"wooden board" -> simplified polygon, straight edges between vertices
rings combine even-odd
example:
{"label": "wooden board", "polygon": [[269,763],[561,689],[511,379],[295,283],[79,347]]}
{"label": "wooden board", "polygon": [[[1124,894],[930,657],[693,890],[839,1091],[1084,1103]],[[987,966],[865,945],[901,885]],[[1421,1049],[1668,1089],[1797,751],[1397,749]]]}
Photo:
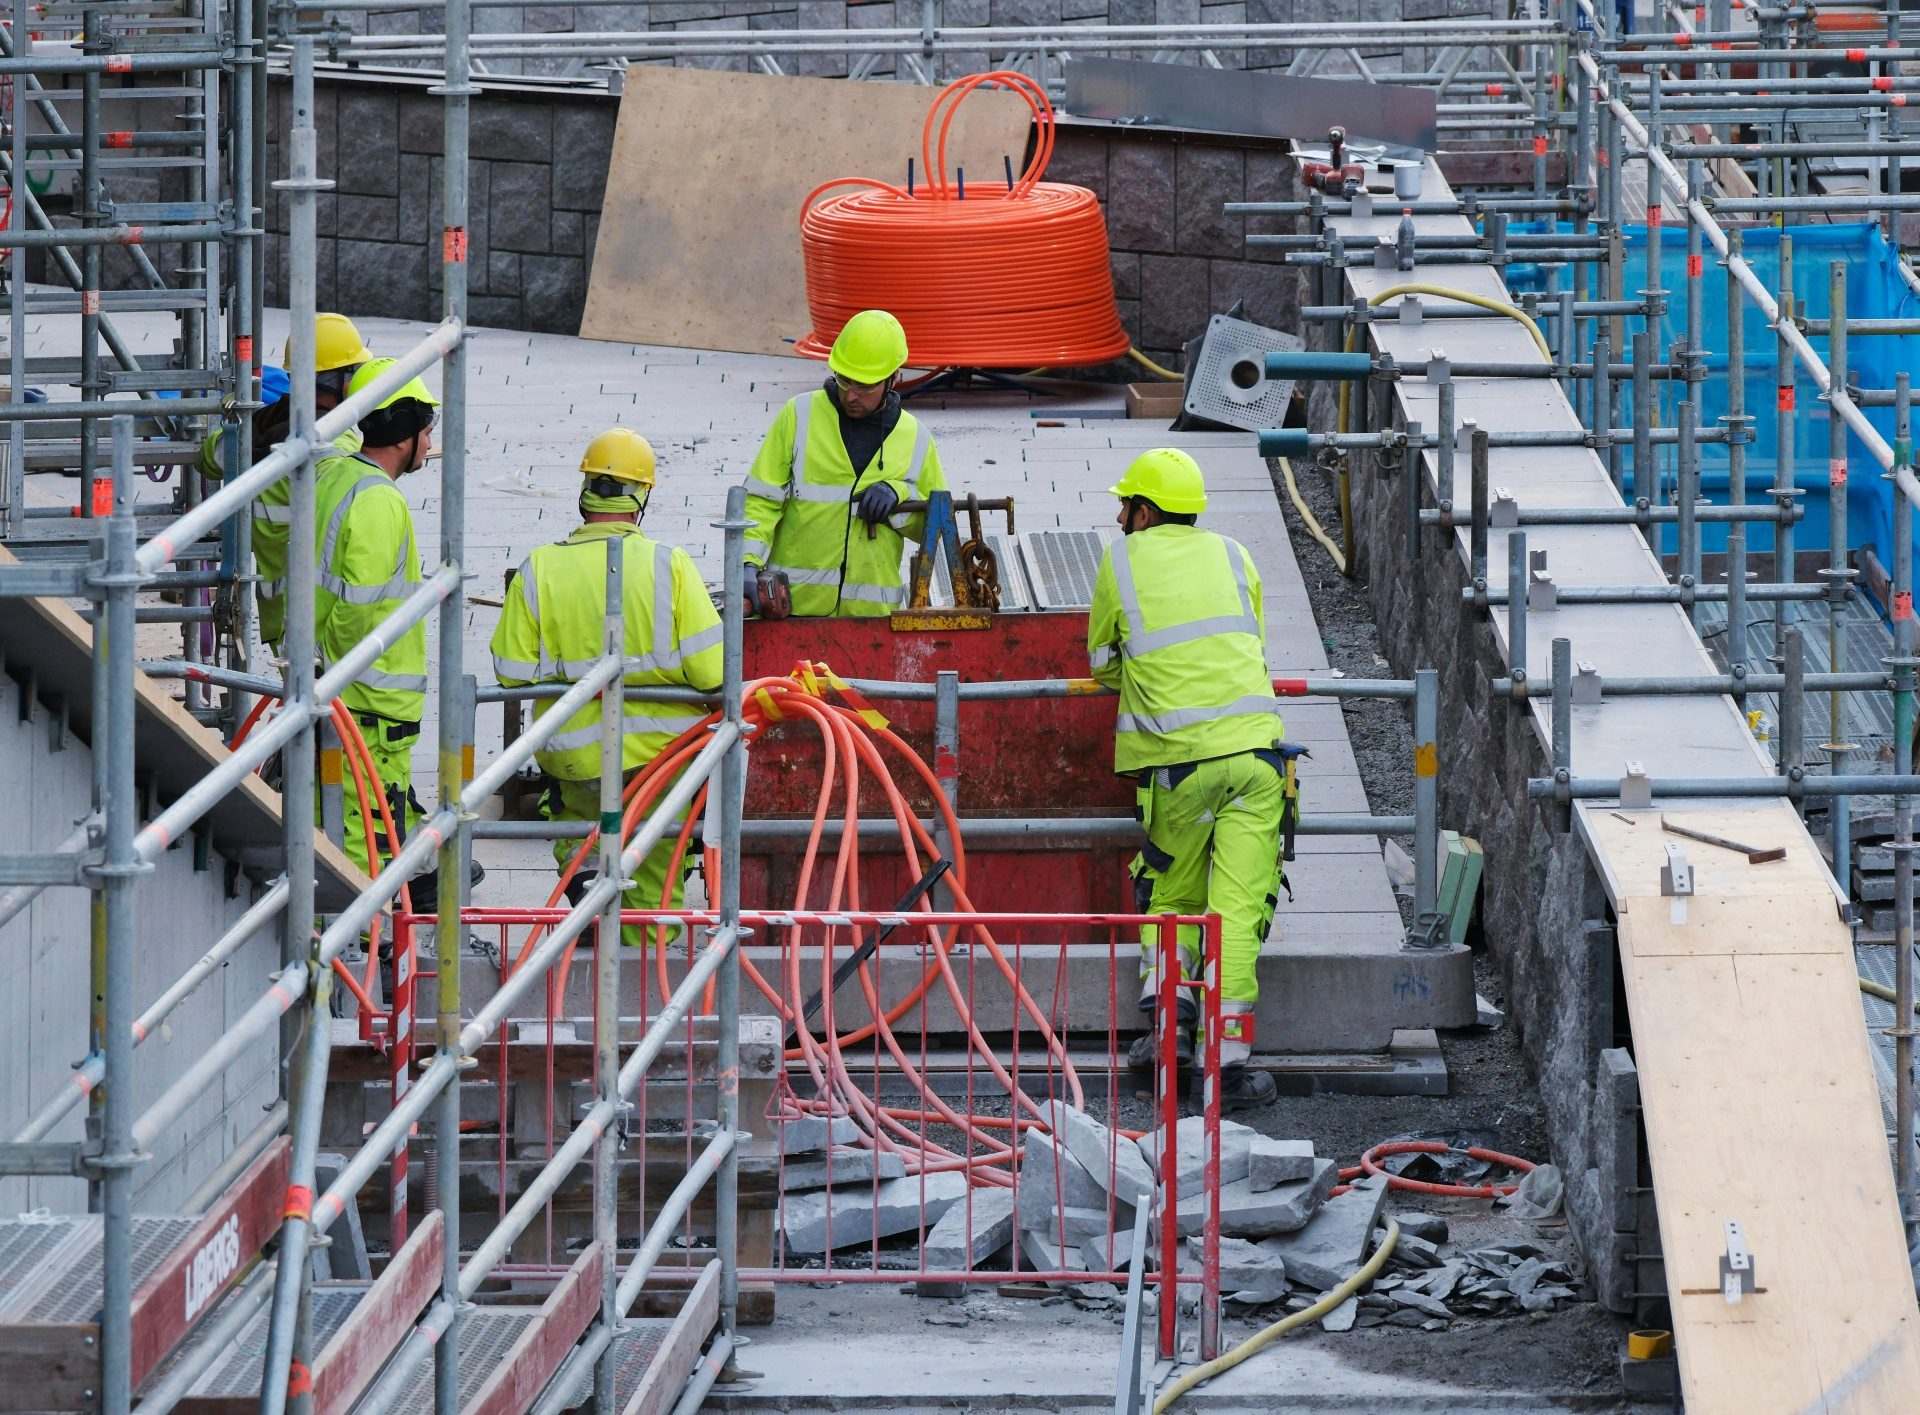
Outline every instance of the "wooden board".
{"label": "wooden board", "polygon": [[[1787,860],[1761,866],[1699,842],[1680,841],[1695,869],[1695,895],[1679,923],[1658,879],[1666,842],[1656,814],[1583,808],[1583,821],[1613,892],[1684,1396],[1689,1412],[1910,1411],[1920,1382],[1920,1331],[1851,949],[1823,863],[1791,808],[1773,805],[1667,812],[1678,823],[1760,845],[1786,845]],[[1761,1290],[1732,1306],[1720,1294],[1718,1268],[1728,1218],[1742,1223]]]}
{"label": "wooden board", "polygon": [[648,1370],[624,1407],[622,1415],[665,1415],[679,1399],[718,1320],[720,1266],[717,1260],[708,1263],[693,1287],[665,1339],[661,1343]]}
{"label": "wooden board", "polygon": [[[70,723],[83,740],[91,741],[92,628],[64,602],[54,599],[12,600],[0,615],[0,653],[13,676],[34,675],[36,693],[60,697]],[[173,800],[229,755],[219,735],[202,725],[159,683],[136,670],[136,772],[156,779],[162,801]],[[211,808],[200,823],[210,832],[215,850],[232,859],[277,870],[285,855],[279,795],[251,773]],[[372,883],[337,847],[315,832],[316,901],[323,910],[338,909]],[[19,563],[4,547],[0,547],[0,566]]]}
{"label": "wooden board", "polygon": [[[909,156],[919,165],[922,123],[937,90],[908,84],[782,77],[636,65],[627,71],[581,330],[585,338],[764,354],[790,354],[790,342],[809,332],[798,224],[801,202],[817,185],[842,177],[869,177],[904,186]],[[966,100],[949,141],[949,163],[1000,180],[1006,157],[1019,169],[1028,143],[1029,109],[1012,93],[977,92]]]}

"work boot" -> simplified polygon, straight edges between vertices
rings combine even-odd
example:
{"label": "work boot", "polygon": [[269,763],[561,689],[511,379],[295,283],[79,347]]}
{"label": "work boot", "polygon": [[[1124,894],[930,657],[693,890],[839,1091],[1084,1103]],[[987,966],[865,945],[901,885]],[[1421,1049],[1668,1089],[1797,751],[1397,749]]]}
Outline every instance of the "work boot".
{"label": "work boot", "polygon": [[[1179,1079],[1183,1087],[1194,1062],[1195,1055],[1193,1038],[1198,1016],[1198,1006],[1191,997],[1184,994],[1179,997],[1177,1008],[1176,1066]],[[1147,1079],[1151,1078],[1158,1064],[1158,1028],[1156,1024],[1129,1046],[1128,1063],[1130,1071]],[[1154,1010],[1151,1001],[1144,1001],[1141,1009],[1151,1020]]]}
{"label": "work boot", "polygon": [[1277,1098],[1277,1084],[1267,1072],[1255,1069],[1246,1063],[1232,1064],[1221,1067],[1221,1102],[1224,1113],[1256,1108],[1273,1103]]}
{"label": "work boot", "polygon": [[[438,902],[438,871],[435,867],[413,877],[409,883],[409,888],[417,910],[430,913]],[[471,860],[469,874],[469,890],[484,880],[486,872],[478,860]]]}

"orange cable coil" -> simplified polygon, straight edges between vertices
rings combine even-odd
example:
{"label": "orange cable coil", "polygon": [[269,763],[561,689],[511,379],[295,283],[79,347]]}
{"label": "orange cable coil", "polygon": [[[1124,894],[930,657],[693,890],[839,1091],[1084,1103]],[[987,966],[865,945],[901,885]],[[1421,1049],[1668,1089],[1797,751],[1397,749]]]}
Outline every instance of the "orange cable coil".
{"label": "orange cable coil", "polygon": [[[1116,305],[1105,221],[1098,199],[1084,187],[1040,181],[1053,152],[1054,112],[1044,90],[1020,73],[1004,71],[965,77],[943,89],[930,108],[922,133],[921,160],[927,180],[911,192],[874,178],[838,178],[813,189],[801,206],[800,228],[812,330],[796,347],[801,354],[824,359],[844,322],[863,309],[883,307],[902,321],[914,367],[1014,368],[1087,366],[1124,356],[1132,345]],[[948,172],[947,142],[961,100],[982,85],[1009,89],[1026,99],[1036,127],[1035,153],[1014,182],[961,180]],[[826,197],[835,187],[858,188]]]}

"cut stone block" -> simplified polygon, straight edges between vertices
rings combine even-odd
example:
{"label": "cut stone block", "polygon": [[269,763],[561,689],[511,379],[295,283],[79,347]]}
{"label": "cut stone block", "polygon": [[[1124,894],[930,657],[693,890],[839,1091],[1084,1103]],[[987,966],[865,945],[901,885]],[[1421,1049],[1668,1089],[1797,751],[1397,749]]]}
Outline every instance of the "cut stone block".
{"label": "cut stone block", "polygon": [[1326,1331],[1339,1333],[1352,1330],[1359,1312],[1359,1298],[1349,1297],[1331,1311],[1321,1318],[1321,1325]]}
{"label": "cut stone block", "polygon": [[[1284,1296],[1288,1285],[1284,1260],[1247,1239],[1222,1237],[1220,1241],[1220,1282],[1223,1290],[1248,1290],[1269,1294],[1268,1301]],[[1186,1254],[1196,1271],[1204,1265],[1204,1235],[1195,1235],[1187,1239]]]}
{"label": "cut stone block", "polygon": [[[1067,1271],[1088,1272],[1087,1260],[1077,1246],[1063,1250],[1033,1230],[1023,1230],[1020,1235],[1021,1250],[1025,1265],[1031,1271]],[[1075,1284],[1067,1282],[1053,1282],[1048,1285],[1065,1288]]]}
{"label": "cut stone block", "polygon": [[1106,1192],[1125,1203],[1136,1203],[1140,1196],[1153,1194],[1157,1180],[1136,1142],[1113,1131],[1093,1117],[1058,1100],[1050,1102],[1053,1131],[1069,1152]]}
{"label": "cut stone block", "polygon": [[1325,1292],[1335,1287],[1360,1266],[1385,1201],[1388,1177],[1376,1174],[1357,1181],[1348,1192],[1327,1200],[1304,1229],[1263,1240],[1263,1246],[1284,1260],[1291,1281]]}
{"label": "cut stone block", "polygon": [[[1295,1232],[1307,1225],[1326,1201],[1337,1179],[1337,1165],[1330,1159],[1317,1159],[1312,1177],[1263,1192],[1253,1191],[1250,1179],[1223,1186],[1220,1192],[1221,1235],[1252,1238]],[[1206,1196],[1198,1193],[1179,1205],[1179,1221],[1182,1234],[1198,1233],[1205,1224]]]}
{"label": "cut stone block", "polygon": [[786,1164],[782,1171],[783,1188],[790,1193],[812,1189],[857,1184],[872,1184],[876,1177],[883,1182],[903,1177],[906,1171],[903,1157],[899,1153],[851,1149],[834,1151],[829,1159]]}
{"label": "cut stone block", "polygon": [[793,1253],[812,1254],[918,1230],[923,1220],[932,1227],[963,1197],[967,1186],[965,1176],[954,1171],[906,1177],[882,1183],[876,1191],[838,1188],[787,1196],[782,1202],[787,1249]]}
{"label": "cut stone block", "polygon": [[[1110,1253],[1108,1237],[1104,1234],[1086,1239],[1080,1245],[1083,1258],[1091,1271],[1126,1271],[1130,1266],[1133,1250],[1133,1234],[1130,1226],[1113,1235]],[[1148,1271],[1158,1270],[1158,1234],[1150,1232],[1145,1245],[1145,1263]]]}
{"label": "cut stone block", "polygon": [[1446,1243],[1449,1233],[1447,1219],[1436,1215],[1416,1212],[1393,1213],[1392,1217],[1399,1225],[1403,1234],[1420,1238],[1432,1243]]}
{"label": "cut stone block", "polygon": [[829,1146],[850,1145],[858,1140],[861,1133],[858,1127],[848,1116],[829,1117],[796,1117],[776,1125],[781,1154],[786,1156],[824,1152]]}
{"label": "cut stone block", "polygon": [[1036,1129],[1026,1131],[1018,1180],[1018,1220],[1021,1228],[1045,1228],[1058,1207],[1104,1211],[1109,1198],[1105,1190],[1053,1137]]}
{"label": "cut stone block", "polygon": [[959,1271],[980,1265],[1012,1240],[1014,1221],[1014,1192],[1000,1187],[975,1188],[970,1197],[954,1204],[927,1235],[923,1247],[924,1267],[929,1270]]}
{"label": "cut stone block", "polygon": [[1266,1192],[1281,1184],[1310,1179],[1313,1174],[1315,1159],[1313,1144],[1308,1140],[1285,1140],[1260,1137],[1253,1140],[1250,1151],[1248,1172],[1254,1192]]}
{"label": "cut stone block", "polygon": [[[1179,1121],[1176,1130],[1177,1188],[1182,1195],[1196,1193],[1204,1177],[1204,1116],[1187,1116]],[[1258,1142],[1258,1133],[1247,1126],[1223,1118],[1220,1123],[1221,1160],[1219,1182],[1227,1184],[1247,1177],[1249,1148]],[[1138,1142],[1140,1151],[1155,1174],[1164,1180],[1166,1172],[1160,1161],[1159,1150],[1162,1131],[1154,1129]]]}

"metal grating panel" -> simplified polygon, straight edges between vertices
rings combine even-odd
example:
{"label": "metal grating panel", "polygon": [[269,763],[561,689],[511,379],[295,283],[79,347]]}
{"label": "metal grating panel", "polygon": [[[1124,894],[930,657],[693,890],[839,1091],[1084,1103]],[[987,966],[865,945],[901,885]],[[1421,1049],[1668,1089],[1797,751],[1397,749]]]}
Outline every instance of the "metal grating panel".
{"label": "metal grating panel", "polygon": [[1112,533],[1095,531],[1059,530],[1026,532],[1016,538],[1028,575],[1036,607],[1043,610],[1086,609],[1091,605],[1093,583]]}
{"label": "metal grating panel", "polygon": [[65,1272],[69,1264],[97,1240],[98,1220],[86,1218],[27,1218],[0,1224],[0,1321],[36,1317],[34,1302],[49,1272]]}
{"label": "metal grating panel", "polygon": [[[504,1361],[523,1331],[538,1318],[538,1308],[473,1307],[467,1311],[460,1329],[459,1405],[464,1409]],[[394,1403],[393,1409],[431,1415],[434,1410],[434,1363],[430,1358],[420,1366]]]}
{"label": "metal grating panel", "polygon": [[[656,1357],[661,1346],[673,1325],[673,1319],[642,1319],[628,1322],[625,1331],[614,1339],[612,1346],[615,1366],[615,1408],[623,1409]],[[589,1369],[580,1373],[564,1402],[564,1409],[583,1407],[592,1398],[593,1372]]]}
{"label": "metal grating panel", "polygon": [[1255,431],[1282,426],[1295,388],[1292,380],[1268,380],[1263,367],[1266,353],[1304,349],[1301,337],[1220,314],[1212,315],[1186,383],[1185,414],[1236,428]]}
{"label": "metal grating panel", "polygon": [[[271,1310],[270,1301],[257,1312],[231,1344],[190,1389],[192,1396],[252,1398],[258,1396]],[[340,1329],[368,1290],[366,1283],[343,1286],[316,1284],[312,1289],[314,1349],[319,1352]]]}
{"label": "metal grating panel", "polygon": [[[94,1320],[103,1299],[102,1255],[98,1239],[77,1251],[64,1273],[50,1274],[39,1300],[41,1305],[35,1319],[48,1323],[83,1322]],[[196,1216],[133,1218],[132,1283],[136,1291],[201,1222]]]}
{"label": "metal grating panel", "polygon": [[[1010,538],[1001,532],[983,532],[982,539],[997,560],[1001,589],[1000,611],[1029,611],[1034,607],[1024,568]],[[934,606],[948,607],[953,604],[951,577],[943,554],[935,563],[931,591],[931,600]]]}

